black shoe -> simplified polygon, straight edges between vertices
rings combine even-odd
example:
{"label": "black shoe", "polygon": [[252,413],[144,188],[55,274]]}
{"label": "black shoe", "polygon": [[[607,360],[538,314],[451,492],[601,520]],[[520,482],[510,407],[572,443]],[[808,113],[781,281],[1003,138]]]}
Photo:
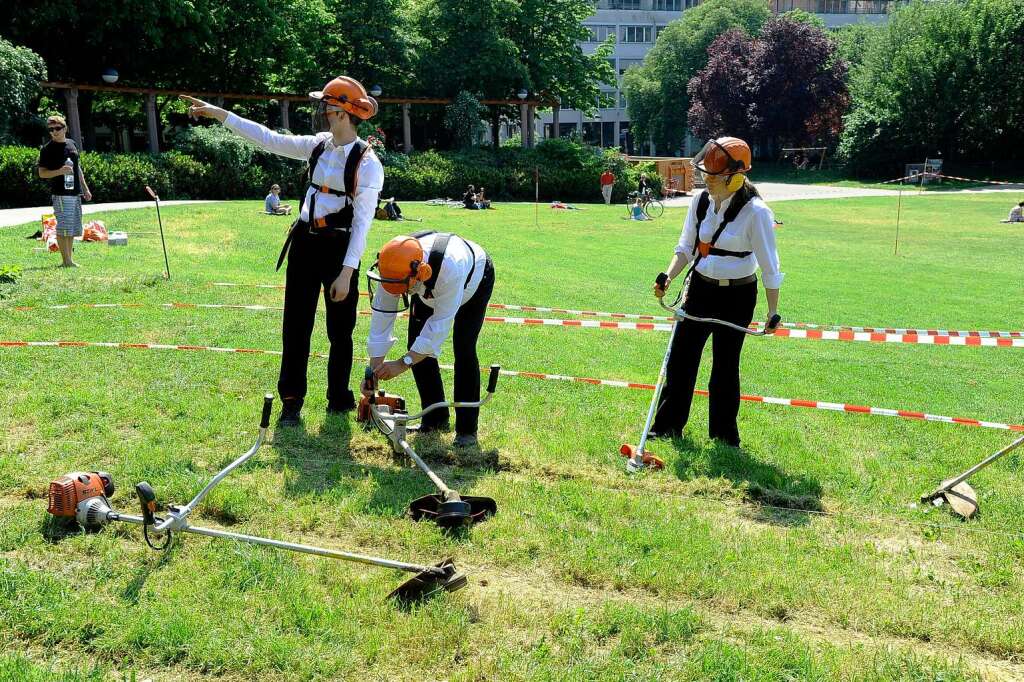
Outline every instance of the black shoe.
{"label": "black shoe", "polygon": [[464,449],[473,448],[478,446],[478,440],[476,434],[457,434],[454,439],[453,444],[454,448]]}
{"label": "black shoe", "polygon": [[301,422],[301,410],[303,402],[300,400],[282,400],[282,408],[277,423],[278,427],[297,427]]}

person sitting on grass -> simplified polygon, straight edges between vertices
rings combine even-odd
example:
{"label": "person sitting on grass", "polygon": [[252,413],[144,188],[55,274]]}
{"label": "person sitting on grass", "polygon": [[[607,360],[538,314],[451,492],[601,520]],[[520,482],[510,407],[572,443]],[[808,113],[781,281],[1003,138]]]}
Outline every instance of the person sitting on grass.
{"label": "person sitting on grass", "polygon": [[645,220],[647,219],[644,213],[644,210],[639,197],[637,197],[631,210],[631,220]]}
{"label": "person sitting on grass", "polygon": [[477,204],[479,209],[491,209],[491,201],[485,197],[485,188],[481,186],[477,195]]}
{"label": "person sitting on grass", "polygon": [[1024,222],[1024,200],[1011,209],[1007,219],[1000,221],[1004,223],[1017,223]]}
{"label": "person sitting on grass", "polygon": [[462,200],[463,204],[466,209],[475,210],[479,209],[477,202],[476,194],[474,186],[470,184],[467,187],[467,191],[465,192]]}
{"label": "person sitting on grass", "polygon": [[282,204],[279,197],[281,189],[279,185],[275,183],[270,187],[270,192],[265,199],[265,212],[270,215],[290,215],[292,209],[290,205],[286,204]]}
{"label": "person sitting on grass", "polygon": [[402,221],[404,220],[400,206],[398,205],[395,197],[385,199],[385,204],[384,208],[387,214],[388,220],[397,221]]}

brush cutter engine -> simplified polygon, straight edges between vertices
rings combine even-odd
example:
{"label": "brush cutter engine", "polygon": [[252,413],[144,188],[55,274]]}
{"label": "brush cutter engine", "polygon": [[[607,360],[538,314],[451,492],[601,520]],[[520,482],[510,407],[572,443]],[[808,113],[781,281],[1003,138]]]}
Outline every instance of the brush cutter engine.
{"label": "brush cutter engine", "polygon": [[108,513],[112,511],[107,499],[114,494],[115,488],[111,474],[95,470],[94,472],[75,472],[69,473],[51,482],[49,486],[48,503],[48,512],[54,516],[67,518],[74,517],[83,527],[94,527],[106,523]]}

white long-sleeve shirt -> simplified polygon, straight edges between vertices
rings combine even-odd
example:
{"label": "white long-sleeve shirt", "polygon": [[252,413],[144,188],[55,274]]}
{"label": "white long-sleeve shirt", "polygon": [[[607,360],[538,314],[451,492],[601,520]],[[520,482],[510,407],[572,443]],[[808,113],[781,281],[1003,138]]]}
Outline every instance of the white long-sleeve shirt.
{"label": "white long-sleeve shirt", "polygon": [[[720,249],[737,252],[752,252],[744,258],[710,255],[701,259],[696,268],[699,273],[713,279],[736,279],[753,275],[760,266],[764,288],[778,289],[785,275],[780,270],[774,232],[774,217],[770,208],[758,197],[754,197],[739,212],[735,219],[727,225],[713,246]],[[710,196],[708,211],[698,230],[696,217],[698,204],[701,193],[697,193],[692,200],[675,253],[687,264],[694,258],[693,249],[698,233],[701,241],[710,242],[724,218],[725,211],[736,194],[732,194],[719,208]]]}
{"label": "white long-sleeve shirt", "polygon": [[[413,283],[410,293],[421,296],[422,302],[433,309],[432,313],[410,349],[414,352],[440,358],[441,347],[451,332],[455,317],[461,305],[475,294],[483,277],[487,256],[483,247],[471,241],[463,239],[453,234],[448,243],[437,280],[431,298],[423,298],[424,284],[420,282]],[[375,294],[367,346],[369,357],[385,357],[396,340],[393,329],[397,313],[380,312],[397,308],[397,298],[378,286]],[[424,252],[424,262],[428,261],[437,233],[418,238]],[[472,269],[473,274],[466,283]]]}
{"label": "white long-sleeve shirt", "polygon": [[[347,157],[355,142],[335,147],[331,133],[326,132],[315,135],[289,135],[277,133],[257,123],[229,113],[223,125],[266,151],[290,158],[308,160],[313,150],[321,140],[326,140],[326,146],[311,177],[315,186],[326,185],[334,190],[345,191],[344,170]],[[367,237],[377,204],[378,196],[383,187],[384,173],[382,164],[372,149],[367,149],[357,170],[357,185],[353,199],[353,218],[349,241],[343,265],[358,269],[366,244]],[[322,192],[317,195],[314,220],[341,210],[347,204],[347,197]],[[299,219],[309,222],[308,208],[311,195],[318,190],[308,186]]]}

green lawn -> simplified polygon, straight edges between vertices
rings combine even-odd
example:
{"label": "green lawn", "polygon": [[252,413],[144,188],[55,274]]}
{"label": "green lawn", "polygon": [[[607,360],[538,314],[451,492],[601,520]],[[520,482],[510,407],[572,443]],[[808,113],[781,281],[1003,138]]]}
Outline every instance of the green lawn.
{"label": "green lawn", "polygon": [[[133,483],[148,479],[164,502],[185,502],[219,469],[252,443],[261,395],[276,385],[278,361],[274,356],[89,348],[0,348],[0,655],[0,679],[303,679],[956,680],[1024,678],[1023,451],[1011,455],[973,479],[983,511],[969,523],[915,504],[920,494],[1013,439],[1007,431],[742,403],[740,451],[717,446],[706,438],[707,399],[696,397],[687,439],[656,444],[667,470],[627,478],[617,446],[637,440],[650,392],[506,377],[481,417],[481,458],[451,457],[450,437],[418,441],[451,484],[498,500],[499,515],[457,538],[402,517],[408,500],[432,490],[425,476],[392,455],[382,435],[363,432],[354,421],[324,418],[324,360],[312,360],[304,432],[277,433],[258,456],[217,488],[193,518],[200,524],[425,563],[452,555],[471,585],[405,613],[383,599],[405,577],[397,572],[185,535],[164,557],[145,548],[138,527],[114,524],[97,533],[61,533],[46,519],[46,483],[67,471],[106,468],[120,485],[113,504],[134,511]],[[778,242],[785,273],[781,310],[787,320],[825,324],[1024,330],[1024,230],[997,222],[1006,212],[1004,195],[928,195],[903,199],[899,256],[893,256],[894,198],[779,203]],[[281,304],[281,290],[213,287],[210,282],[282,283],[273,269],[287,220],[257,215],[257,201],[165,208],[173,280],[164,281],[159,237],[140,233],[123,249],[88,243],[77,249],[81,269],[65,271],[24,237],[34,226],[0,229],[0,264],[23,268],[17,284],[0,286],[0,340],[119,341],[279,349],[280,312],[157,308],[16,310],[16,306],[104,302]],[[520,203],[475,213],[409,203],[403,210],[427,227],[458,231],[492,252],[498,277],[492,302],[658,314],[649,285],[670,257],[685,210],[642,224],[624,220],[621,206],[559,211]],[[743,392],[1023,423],[1024,350],[751,338],[743,355]],[[667,333],[488,325],[479,344],[481,360],[515,370],[654,382]],[[152,210],[101,215],[110,230],[153,232],[157,223]],[[394,223],[375,222],[368,253],[399,231]],[[403,376],[388,389],[413,398],[411,377]],[[356,355],[363,356],[368,317],[359,317]],[[314,352],[328,350],[321,321],[314,336]]]}

